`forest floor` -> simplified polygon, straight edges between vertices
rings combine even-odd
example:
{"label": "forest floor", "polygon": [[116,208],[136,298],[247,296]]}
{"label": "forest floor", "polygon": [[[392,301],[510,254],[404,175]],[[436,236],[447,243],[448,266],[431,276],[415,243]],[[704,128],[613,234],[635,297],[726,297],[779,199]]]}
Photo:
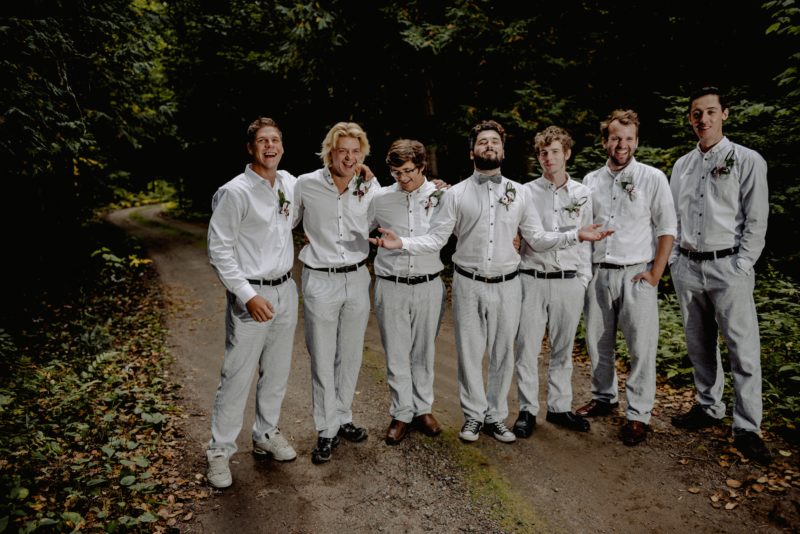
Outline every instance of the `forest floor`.
{"label": "forest floor", "polygon": [[[208,263],[205,246],[206,226],[164,218],[160,205],[119,211],[109,216],[112,221],[143,241],[158,271],[168,306],[168,344],[174,360],[169,380],[181,385],[185,462],[178,467],[186,477],[198,481],[193,500],[175,524],[176,531],[209,533],[476,532],[645,532],[748,533],[795,532],[800,528],[800,451],[773,434],[764,435],[776,461],[768,468],[745,462],[732,447],[729,427],[689,433],[672,428],[669,418],[692,405],[692,391],[659,386],[650,435],[645,443],[627,448],[617,438],[625,413],[594,419],[589,433],[576,433],[545,423],[543,410],[539,415],[539,426],[531,438],[505,445],[484,434],[474,444],[462,444],[456,437],[463,421],[459,403],[452,317],[449,305],[437,341],[434,413],[446,430],[436,439],[413,433],[398,446],[388,446],[382,441],[390,421],[384,357],[374,313],[370,318],[365,340],[364,359],[353,407],[355,423],[368,429],[369,440],[355,444],[343,441],[328,464],[313,465],[310,454],[316,439],[311,413],[309,356],[305,346],[301,305],[291,375],[281,415],[281,429],[299,454],[290,464],[262,460],[252,455],[253,387],[238,442],[239,451],[232,457],[233,487],[219,491],[204,485],[205,449],[210,433],[210,411],[218,381],[224,346],[224,289]],[[575,408],[590,399],[589,362],[577,357],[573,377]],[[547,353],[543,352],[540,367],[542,405],[545,406]],[[509,426],[517,416],[515,385],[511,385]],[[299,287],[300,269],[294,271]]]}

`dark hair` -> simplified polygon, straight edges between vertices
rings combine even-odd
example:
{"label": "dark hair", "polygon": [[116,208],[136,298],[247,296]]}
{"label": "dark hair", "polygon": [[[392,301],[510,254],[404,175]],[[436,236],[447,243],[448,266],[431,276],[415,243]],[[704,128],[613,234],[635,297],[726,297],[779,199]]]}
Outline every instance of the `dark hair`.
{"label": "dark hair", "polygon": [[250,124],[247,129],[247,143],[250,144],[254,143],[256,134],[261,128],[266,127],[273,127],[277,129],[282,140],[282,133],[277,123],[273,119],[265,117],[259,117]]}
{"label": "dark hair", "polygon": [[723,111],[728,108],[727,98],[717,86],[705,86],[696,90],[690,95],[688,104],[689,112],[691,112],[691,108],[694,101],[706,95],[716,95],[719,99],[721,111]]}
{"label": "dark hair", "polygon": [[504,144],[506,139],[505,130],[499,123],[493,120],[483,120],[471,128],[469,135],[469,147],[471,151],[474,147],[478,136],[481,132],[491,130],[496,131],[499,135],[503,144]]}
{"label": "dark hair", "polygon": [[637,138],[639,133],[639,121],[638,114],[634,111],[630,109],[624,110],[620,109],[616,109],[603,121],[601,122],[600,127],[601,133],[603,140],[608,140],[609,131],[609,127],[612,122],[617,121],[624,125],[634,125],[636,128],[636,132]]}
{"label": "dark hair", "polygon": [[418,168],[425,168],[427,163],[426,152],[424,145],[419,141],[408,139],[398,139],[392,143],[386,157],[386,164],[391,167],[399,167],[407,161],[411,161]]}
{"label": "dark hair", "polygon": [[567,131],[562,128],[552,125],[535,135],[534,144],[535,153],[538,156],[540,150],[547,147],[554,142],[559,142],[565,152],[572,149],[573,144],[573,140]]}

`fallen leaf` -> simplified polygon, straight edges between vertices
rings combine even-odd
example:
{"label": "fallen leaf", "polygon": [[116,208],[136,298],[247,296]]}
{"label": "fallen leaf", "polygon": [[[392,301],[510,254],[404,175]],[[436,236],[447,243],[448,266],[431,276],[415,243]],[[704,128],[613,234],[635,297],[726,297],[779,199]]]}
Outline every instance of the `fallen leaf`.
{"label": "fallen leaf", "polygon": [[710,499],[713,503],[717,503],[719,500],[719,496],[716,494],[710,496]]}
{"label": "fallen leaf", "polygon": [[192,519],[193,515],[193,513],[192,512],[188,512],[182,519],[184,521],[188,521]]}
{"label": "fallen leaf", "polygon": [[727,479],[725,484],[729,487],[733,488],[737,488],[741,487],[742,483],[740,481],[733,479]]}
{"label": "fallen leaf", "polygon": [[725,509],[727,510],[731,510],[737,507],[738,505],[738,503],[734,502],[729,502],[725,504]]}
{"label": "fallen leaf", "polygon": [[678,464],[679,463],[683,465],[687,465],[689,462],[689,460],[684,458],[680,460],[679,460]]}
{"label": "fallen leaf", "polygon": [[780,450],[778,451],[780,455],[785,457],[789,457],[793,454],[789,451],[784,450]]}
{"label": "fallen leaf", "polygon": [[762,476],[757,479],[757,482],[763,484],[767,483],[768,479],[766,476]]}
{"label": "fallen leaf", "polygon": [[701,492],[701,489],[698,487],[689,487],[687,490],[688,492],[693,494],[697,494]]}
{"label": "fallen leaf", "polygon": [[756,483],[751,486],[751,487],[754,491],[758,492],[762,492],[764,489],[764,488],[763,484],[757,483]]}

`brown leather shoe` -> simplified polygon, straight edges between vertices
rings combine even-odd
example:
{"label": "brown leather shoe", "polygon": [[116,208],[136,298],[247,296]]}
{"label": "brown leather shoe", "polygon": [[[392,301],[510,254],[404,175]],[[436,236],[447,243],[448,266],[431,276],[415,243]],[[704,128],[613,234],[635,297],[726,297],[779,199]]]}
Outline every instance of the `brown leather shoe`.
{"label": "brown leather shoe", "polygon": [[388,445],[397,445],[407,436],[410,430],[410,425],[407,423],[393,418],[388,429],[385,440]]}
{"label": "brown leather shoe", "polygon": [[647,425],[639,421],[628,420],[626,424],[621,428],[620,437],[623,443],[628,446],[634,446],[646,439],[648,429]]}
{"label": "brown leather shoe", "polygon": [[438,422],[431,413],[416,416],[413,421],[415,427],[427,436],[436,436],[441,433],[442,429]]}
{"label": "brown leather shoe", "polygon": [[597,399],[593,399],[584,406],[576,410],[574,414],[584,417],[602,416],[607,415],[618,408],[618,402],[611,403]]}

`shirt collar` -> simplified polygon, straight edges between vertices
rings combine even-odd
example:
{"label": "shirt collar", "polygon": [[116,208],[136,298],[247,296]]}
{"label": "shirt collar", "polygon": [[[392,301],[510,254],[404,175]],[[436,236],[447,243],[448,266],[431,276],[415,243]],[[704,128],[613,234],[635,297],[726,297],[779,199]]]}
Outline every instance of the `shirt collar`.
{"label": "shirt collar", "polygon": [[733,143],[725,136],[707,152],[702,152],[699,141],[696,146],[696,150],[704,157],[706,155],[714,155],[722,151],[728,151]]}

